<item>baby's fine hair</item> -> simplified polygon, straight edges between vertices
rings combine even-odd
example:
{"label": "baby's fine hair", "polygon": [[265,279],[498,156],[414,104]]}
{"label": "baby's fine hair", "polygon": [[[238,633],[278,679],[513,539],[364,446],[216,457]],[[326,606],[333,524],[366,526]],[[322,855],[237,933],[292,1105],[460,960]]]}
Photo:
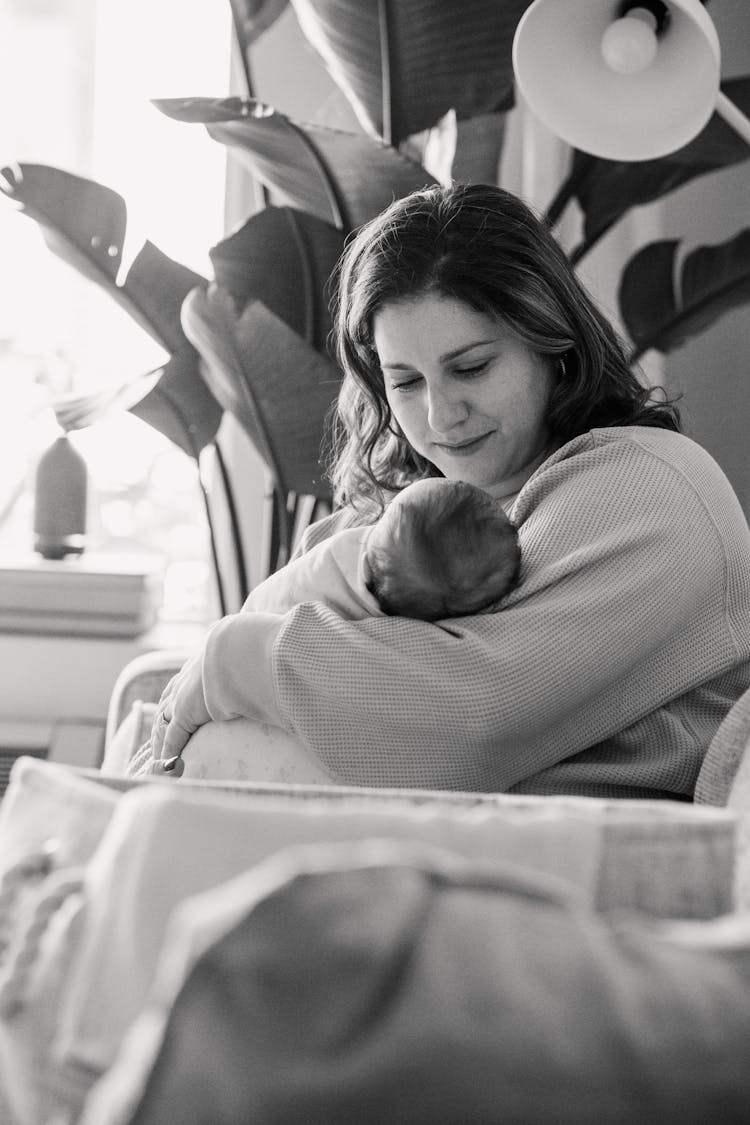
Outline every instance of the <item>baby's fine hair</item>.
{"label": "baby's fine hair", "polygon": [[495,499],[481,489],[469,483],[429,477],[405,488],[391,503],[370,534],[365,548],[370,588],[385,613],[431,621],[478,612],[502,599],[517,582],[520,565],[520,551],[516,529]]}

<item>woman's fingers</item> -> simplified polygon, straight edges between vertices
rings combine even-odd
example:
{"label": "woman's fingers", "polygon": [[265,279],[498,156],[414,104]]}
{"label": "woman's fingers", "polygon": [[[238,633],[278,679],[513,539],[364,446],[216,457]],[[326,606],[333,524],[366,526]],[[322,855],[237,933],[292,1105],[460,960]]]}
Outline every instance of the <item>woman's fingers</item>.
{"label": "woman's fingers", "polygon": [[163,691],[159,701],[151,732],[151,744],[153,756],[157,758],[162,756],[161,752],[164,739],[170,721],[173,708],[173,696],[176,686],[177,677],[173,677]]}
{"label": "woman's fingers", "polygon": [[164,726],[164,733],[159,757],[163,760],[173,758],[181,753],[196,728],[189,728],[181,723],[178,719],[174,718]]}
{"label": "woman's fingers", "polygon": [[206,705],[203,689],[201,660],[197,657],[186,663],[164,690],[158,705],[157,713],[152,730],[151,743],[153,757],[163,759],[172,758],[180,753],[195,730],[210,720]]}

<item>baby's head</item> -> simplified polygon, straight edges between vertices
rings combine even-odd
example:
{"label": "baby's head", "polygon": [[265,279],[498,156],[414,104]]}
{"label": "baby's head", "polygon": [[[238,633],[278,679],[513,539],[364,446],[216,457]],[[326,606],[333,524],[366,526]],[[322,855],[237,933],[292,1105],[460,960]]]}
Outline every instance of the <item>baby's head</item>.
{"label": "baby's head", "polygon": [[431,477],[409,485],[394,498],[366,539],[363,562],[368,585],[385,613],[428,620],[476,613],[499,601],[511,589],[518,577],[520,554],[517,533],[498,502],[481,489],[467,483]]}

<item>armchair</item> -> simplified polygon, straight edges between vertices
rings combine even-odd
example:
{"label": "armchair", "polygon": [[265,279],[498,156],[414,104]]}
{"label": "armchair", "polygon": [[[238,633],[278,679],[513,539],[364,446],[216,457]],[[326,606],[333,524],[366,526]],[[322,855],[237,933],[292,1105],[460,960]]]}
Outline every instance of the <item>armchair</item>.
{"label": "armchair", "polygon": [[105,774],[112,775],[124,774],[130,761],[149,736],[156,705],[165,686],[189,656],[187,651],[161,650],[139,655],[127,664],[118,677],[113,688],[107,715],[102,769]]}
{"label": "armchair", "polygon": [[[200,1119],[204,1095],[229,1098],[240,1122],[261,1098],[280,1096],[271,1076],[303,1069],[294,1104],[307,1120],[401,1120],[412,1125],[458,1120],[463,1106],[475,1121],[497,1121],[497,1113],[533,1125],[655,1120],[744,1122],[747,1098],[749,902],[737,897],[735,836],[750,757],[744,750],[727,791],[732,809],[667,802],[525,797],[252,784],[133,782],[21,758],[0,811],[0,877],[53,834],[59,839],[55,870],[23,893],[35,910],[67,880],[75,891],[50,922],[34,963],[23,957],[23,978],[0,1013],[0,1091],[12,1094],[3,1122],[35,1125],[56,1116],[85,1125]],[[0,1004],[8,995],[20,913],[0,954]],[[344,1101],[339,1065],[360,1076]],[[724,732],[738,745],[741,729],[732,721]],[[232,1006],[217,986],[231,982]],[[327,1099],[316,1117],[316,1091]],[[405,1061],[413,1084],[402,1082]]]}

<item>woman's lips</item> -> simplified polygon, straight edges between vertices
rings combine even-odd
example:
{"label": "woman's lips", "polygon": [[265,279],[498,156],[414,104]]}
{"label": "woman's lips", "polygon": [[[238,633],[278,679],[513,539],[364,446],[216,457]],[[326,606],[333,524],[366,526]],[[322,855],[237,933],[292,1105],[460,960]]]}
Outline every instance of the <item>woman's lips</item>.
{"label": "woman's lips", "polygon": [[485,440],[491,436],[489,432],[476,438],[470,439],[464,442],[452,443],[433,443],[440,449],[453,456],[466,456],[476,451]]}

